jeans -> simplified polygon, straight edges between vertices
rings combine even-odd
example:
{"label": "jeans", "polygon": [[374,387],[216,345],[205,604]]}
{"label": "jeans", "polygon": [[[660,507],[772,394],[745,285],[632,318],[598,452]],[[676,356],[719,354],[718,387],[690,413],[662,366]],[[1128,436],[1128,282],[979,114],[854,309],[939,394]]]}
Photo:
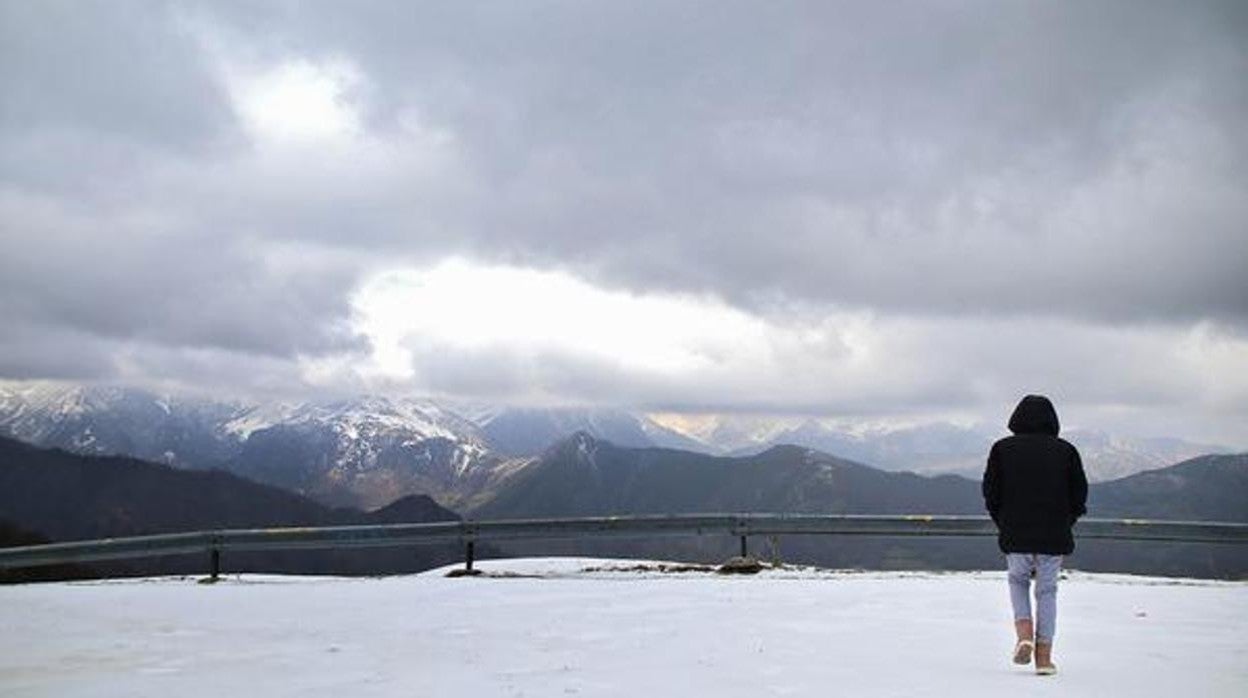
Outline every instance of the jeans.
{"label": "jeans", "polygon": [[1055,634],[1057,581],[1063,558],[1058,555],[1008,553],[1007,558],[1008,581],[1015,620],[1032,620],[1030,592],[1031,582],[1034,573],[1036,610],[1035,625],[1035,640],[1039,643],[1052,643]]}

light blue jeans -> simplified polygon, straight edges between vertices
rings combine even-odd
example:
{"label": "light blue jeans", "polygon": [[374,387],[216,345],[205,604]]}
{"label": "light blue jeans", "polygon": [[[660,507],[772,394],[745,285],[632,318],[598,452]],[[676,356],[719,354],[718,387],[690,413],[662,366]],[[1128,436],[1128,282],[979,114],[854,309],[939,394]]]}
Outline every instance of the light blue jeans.
{"label": "light blue jeans", "polygon": [[1053,643],[1056,624],[1056,598],[1058,577],[1063,559],[1061,555],[1029,554],[1010,553],[1006,555],[1010,595],[1015,620],[1032,620],[1031,593],[1031,582],[1034,574],[1036,611],[1034,622],[1036,643]]}

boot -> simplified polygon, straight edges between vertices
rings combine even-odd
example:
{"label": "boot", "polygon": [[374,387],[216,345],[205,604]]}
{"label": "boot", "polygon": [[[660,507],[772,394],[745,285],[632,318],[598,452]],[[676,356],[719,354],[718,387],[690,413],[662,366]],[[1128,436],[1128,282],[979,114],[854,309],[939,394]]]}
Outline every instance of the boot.
{"label": "boot", "polygon": [[1035,643],[1035,670],[1038,675],[1052,675],[1057,673],[1057,667],[1052,661],[1052,643]]}
{"label": "boot", "polygon": [[1016,635],[1017,639],[1012,659],[1015,664],[1024,665],[1031,663],[1034,645],[1033,632],[1033,622],[1029,619],[1015,620]]}

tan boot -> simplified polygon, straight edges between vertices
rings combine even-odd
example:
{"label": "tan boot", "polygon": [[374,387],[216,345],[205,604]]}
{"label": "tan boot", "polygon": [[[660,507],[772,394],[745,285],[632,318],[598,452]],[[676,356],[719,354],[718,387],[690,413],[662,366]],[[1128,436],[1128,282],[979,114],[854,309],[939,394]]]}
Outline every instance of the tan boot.
{"label": "tan boot", "polygon": [[1057,673],[1057,667],[1052,661],[1052,643],[1035,643],[1035,670],[1038,675],[1052,675]]}
{"label": "tan boot", "polygon": [[1031,662],[1034,647],[1033,628],[1033,623],[1031,619],[1015,620],[1016,635],[1017,639],[1013,655],[1013,663],[1020,665],[1025,665]]}

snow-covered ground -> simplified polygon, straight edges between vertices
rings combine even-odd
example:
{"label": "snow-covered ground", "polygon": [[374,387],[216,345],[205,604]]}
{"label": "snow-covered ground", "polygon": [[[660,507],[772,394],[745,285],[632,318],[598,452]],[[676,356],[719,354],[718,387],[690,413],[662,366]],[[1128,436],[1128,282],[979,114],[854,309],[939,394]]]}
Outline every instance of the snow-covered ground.
{"label": "snow-covered ground", "polygon": [[483,562],[488,577],[450,579],[437,572],[405,577],[362,579],[233,576],[216,585],[201,585],[188,578],[0,587],[0,696],[689,696],[1117,696],[1248,696],[1248,584],[1070,573],[1061,585],[1057,677],[1038,677],[1007,662],[1012,640],[1005,581],[1001,573],[838,573],[814,570],[772,570],[753,577],[725,577],[703,572],[612,571],[635,562],[545,559]]}

